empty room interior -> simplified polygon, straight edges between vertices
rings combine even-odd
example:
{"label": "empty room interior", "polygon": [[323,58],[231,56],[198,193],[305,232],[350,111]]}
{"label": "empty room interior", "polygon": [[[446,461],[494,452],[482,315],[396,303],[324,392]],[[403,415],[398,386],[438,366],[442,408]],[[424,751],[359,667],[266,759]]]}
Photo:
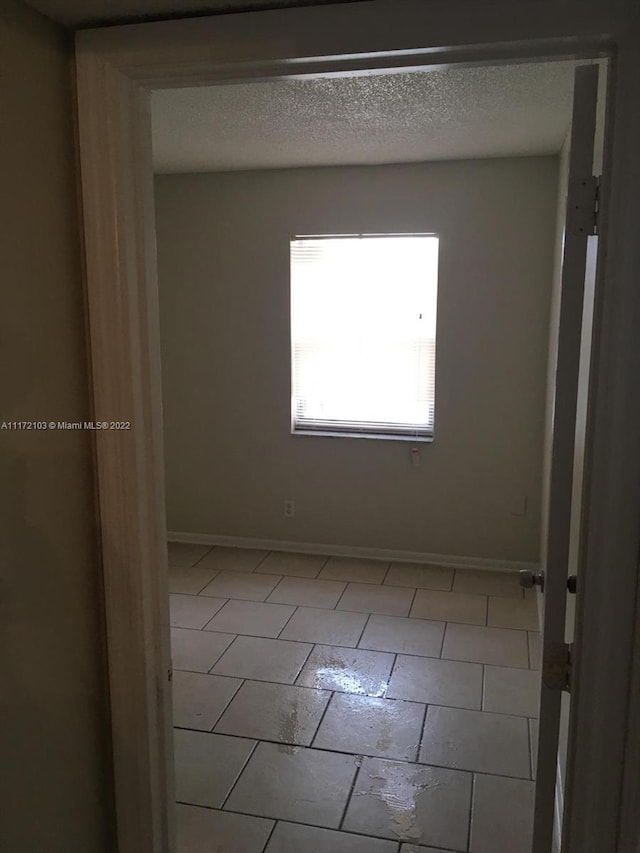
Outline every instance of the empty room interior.
{"label": "empty room interior", "polygon": [[537,570],[543,559],[565,196],[575,62],[561,61],[232,83],[152,92],[152,111],[160,314],[178,842],[179,853],[530,853],[535,783],[541,616],[536,591],[519,586],[519,569]]}

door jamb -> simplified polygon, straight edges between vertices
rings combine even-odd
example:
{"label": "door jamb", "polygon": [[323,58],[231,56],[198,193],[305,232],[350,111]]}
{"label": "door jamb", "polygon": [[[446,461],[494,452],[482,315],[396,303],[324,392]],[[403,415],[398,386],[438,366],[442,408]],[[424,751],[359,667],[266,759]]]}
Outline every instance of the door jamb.
{"label": "door jamb", "polygon": [[[457,11],[407,0],[400,17],[384,1],[240,14],[84,31],[77,35],[77,84],[90,337],[96,422],[130,421],[131,430],[100,430],[96,435],[118,841],[118,853],[170,853],[173,849],[171,722],[162,445],[159,342],[149,104],[150,88],[384,67],[403,68],[513,61],[555,56],[592,57],[614,49],[624,57],[624,78],[614,128],[614,142],[625,155],[640,137],[640,119],[635,112],[630,132],[625,133],[624,108],[631,109],[632,42],[621,24],[615,37],[601,38],[601,22],[570,8],[564,19],[551,1],[546,17],[514,5],[513,13],[481,11],[471,47],[465,45]],[[587,607],[585,616],[603,640],[599,655],[581,661],[581,712],[591,738],[597,736],[599,721],[624,718],[634,610],[625,606],[636,586],[629,559],[640,534],[640,495],[631,476],[640,472],[640,455],[634,446],[640,423],[640,403],[633,380],[640,372],[629,323],[640,316],[640,297],[634,291],[634,259],[625,168],[606,175],[603,189],[617,240],[605,263],[606,290],[600,300],[602,334],[595,369],[599,381],[594,416],[594,453],[589,510],[598,522],[590,527],[585,572],[597,580],[586,585],[588,596],[604,589],[596,571],[606,553],[611,562],[610,581],[621,585],[600,598],[607,611]],[[621,789],[622,732],[609,722],[607,761],[594,762],[588,752],[589,742],[577,742],[575,760],[591,773],[576,776],[572,796],[581,807],[582,830],[571,845],[571,853],[615,853],[617,832],[610,819],[612,805],[617,820]],[[623,501],[629,513],[635,509],[638,522],[615,540],[615,511]],[[619,660],[613,671],[616,693],[606,657],[615,647]]]}

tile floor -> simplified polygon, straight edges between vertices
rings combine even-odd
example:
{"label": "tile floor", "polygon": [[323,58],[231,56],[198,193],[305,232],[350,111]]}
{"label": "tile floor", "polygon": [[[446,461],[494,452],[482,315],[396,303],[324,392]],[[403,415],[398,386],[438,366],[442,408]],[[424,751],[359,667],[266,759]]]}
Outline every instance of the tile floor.
{"label": "tile floor", "polygon": [[181,544],[169,544],[177,807],[179,853],[530,853],[539,656],[535,598],[524,595],[514,575],[409,564]]}

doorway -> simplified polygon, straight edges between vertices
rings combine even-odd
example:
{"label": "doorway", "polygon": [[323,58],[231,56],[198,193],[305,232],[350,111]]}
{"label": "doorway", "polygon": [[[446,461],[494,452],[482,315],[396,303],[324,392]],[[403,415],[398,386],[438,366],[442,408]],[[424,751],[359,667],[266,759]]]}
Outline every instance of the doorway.
{"label": "doorway", "polygon": [[[549,63],[268,82],[163,90],[152,95],[158,254],[167,488],[179,849],[198,849],[214,837],[226,853],[239,837],[245,850],[394,848],[399,843],[480,852],[531,853],[537,753],[541,615],[535,591],[520,589],[517,568],[537,572],[544,512],[544,425],[551,419],[557,346],[563,239],[575,63]],[[334,422],[329,436],[318,419],[300,435],[289,422],[296,346],[313,353],[313,376],[322,383],[321,327],[291,348],[289,264],[297,263],[296,251],[327,255],[327,238],[299,239],[298,234],[333,234],[332,244],[348,245],[344,235],[397,234],[437,233],[440,247],[436,328],[435,431],[422,435],[340,435]],[[387,316],[394,312],[403,281],[394,280]],[[349,344],[360,331],[352,318],[345,333]],[[335,261],[325,291],[342,274]],[[427,793],[435,785],[447,792],[441,800]],[[348,281],[339,288],[345,314]]]}
{"label": "doorway", "polygon": [[[111,634],[110,647],[117,649],[118,645],[118,633],[123,639],[129,630],[128,638],[133,640],[128,649],[131,660],[129,665],[129,661],[112,654],[111,659],[112,667],[112,676],[122,688],[126,682],[125,670],[129,670],[128,674],[132,675],[137,667],[142,676],[140,683],[141,693],[134,691],[131,696],[125,696],[122,690],[117,691],[118,695],[113,707],[116,713],[116,719],[114,723],[114,730],[119,731],[117,720],[118,710],[133,706],[132,701],[138,702],[138,706],[133,713],[133,717],[148,719],[149,698],[157,688],[154,684],[154,679],[157,679],[156,684],[162,684],[162,666],[160,660],[160,668],[154,672],[152,668],[147,674],[138,666],[140,658],[132,654],[133,648],[145,648],[149,642],[155,642],[153,634],[156,629],[151,613],[161,611],[161,602],[154,602],[155,592],[151,597],[151,601],[147,600],[147,604],[158,603],[158,611],[153,607],[146,606],[141,611],[142,620],[141,629],[135,637],[128,627],[120,627],[115,621],[111,626]],[[151,569],[148,562],[149,554],[154,549],[161,549],[161,544],[157,541],[153,542],[147,538],[145,525],[138,527],[137,533],[143,537],[143,544],[131,542],[131,552],[124,552],[127,561],[133,561],[131,566],[130,577],[125,573],[130,585],[128,592],[131,592],[131,583],[135,588],[136,584],[139,589],[143,589],[151,583],[149,589],[153,589],[153,583],[148,574]],[[161,734],[159,741],[152,738],[149,744],[150,748],[148,755],[143,756],[144,760],[139,762],[136,771],[137,776],[130,788],[137,794],[133,798],[134,802],[141,796],[150,796],[149,803],[160,803],[162,799],[162,778],[158,776],[158,785],[146,795],[143,787],[137,783],[143,779],[146,771],[145,767],[149,767],[149,762],[161,766],[163,751],[161,747],[164,734]],[[120,291],[123,295],[127,294],[124,302],[130,306],[130,295],[127,289],[131,279],[127,277],[134,274],[136,251],[130,252],[134,244],[120,241],[116,260],[116,266],[120,272],[115,276],[114,281],[119,282]],[[91,89],[94,93],[103,85],[108,91],[116,91],[112,88],[116,79],[108,75],[104,77],[96,77],[92,81],[89,74],[81,74],[81,100]],[[92,233],[101,233],[102,239],[107,241],[103,245],[109,242],[111,224],[117,224],[118,220],[114,219],[109,223],[102,219],[102,229],[95,227],[99,224],[93,218],[93,213],[89,211],[87,215],[87,228]],[[99,114],[93,125],[88,119],[89,113],[85,113],[87,120],[83,126],[83,134],[85,145],[85,152],[88,148],[93,148],[99,139],[94,134],[101,120]],[[94,309],[102,301],[108,315],[113,319],[122,306],[118,306],[118,310],[114,309],[114,304],[110,301],[109,288],[95,292]],[[139,307],[143,311],[135,316],[142,317],[143,321],[149,316],[153,317],[153,293],[140,291]],[[140,137],[136,137],[140,117],[135,110],[131,113],[132,123],[127,129],[137,139],[134,149],[143,160],[148,157],[148,150],[143,150],[137,147],[138,143],[142,141]],[[128,517],[126,525],[118,527],[119,522],[115,524],[115,528],[108,527],[111,535],[115,529],[118,534],[118,541],[129,541],[130,537],[129,532],[131,525],[131,517]],[[115,473],[112,468],[110,473],[108,462],[103,460],[101,467],[102,487],[109,493],[109,480]],[[139,814],[149,813],[157,819],[156,830],[161,833],[166,832],[162,828],[164,810],[156,811],[152,808],[146,811],[138,809]],[[138,458],[135,454],[144,451],[143,455],[150,451],[147,443],[136,447],[127,444],[127,452],[132,460]],[[146,404],[143,400],[142,407],[137,410],[141,418],[139,422],[146,425],[144,430],[148,430],[147,417],[150,413],[148,405],[148,396]],[[149,210],[150,190],[150,183],[146,182],[143,188],[143,195],[146,199],[147,210]],[[151,353],[158,342],[154,341],[153,322],[146,329],[145,334],[151,333]],[[104,268],[99,276],[96,266],[92,266],[93,260],[90,264],[90,280],[105,274]],[[143,555],[144,572],[139,573],[136,567],[136,558]],[[93,62],[86,53],[84,57],[85,64],[84,71],[88,71]],[[104,512],[111,516],[111,521],[117,521],[115,514],[110,511],[108,500]],[[122,353],[122,358],[126,361],[131,355],[131,351],[125,347]],[[136,604],[144,600],[144,596],[139,597],[135,594],[130,600]],[[114,492],[119,494],[118,479],[111,481],[114,488]],[[116,751],[126,762],[126,752],[118,751],[118,744],[116,744]],[[140,820],[132,816],[132,826],[140,825]],[[97,190],[99,185],[102,193],[102,186],[98,180],[97,184],[88,183]],[[103,316],[101,320],[105,326],[109,326],[109,319]],[[127,814],[127,804],[121,800],[120,806]],[[138,517],[139,503],[130,505],[136,509],[135,517]],[[159,705],[156,709],[160,715],[160,719],[167,719],[162,717],[162,709]],[[108,585],[108,597],[114,592],[114,588]],[[108,144],[109,132],[104,137],[105,144]],[[114,263],[114,256],[109,255],[109,263]],[[149,272],[149,267],[144,265],[139,271],[145,270]],[[96,369],[97,376],[102,373],[99,365]],[[137,180],[135,170],[129,174]],[[142,844],[144,838],[148,837],[141,833],[140,838]],[[151,258],[147,254],[145,264],[150,262]],[[160,445],[156,442],[155,449],[157,454]],[[140,345],[140,338],[136,337],[136,345]],[[84,44],[90,44],[91,39],[87,39]],[[116,447],[114,452],[119,452],[121,447]],[[121,143],[115,143],[112,137],[111,142],[117,146]],[[109,577],[108,565],[105,574]],[[113,595],[114,604],[118,595]],[[141,211],[141,207],[137,207],[138,215]],[[119,394],[122,388],[115,388]],[[120,399],[116,393],[114,400]],[[142,470],[134,466],[132,470]],[[135,679],[128,682],[134,685]],[[143,709],[147,702],[147,711]],[[151,306],[151,313],[146,313]],[[132,378],[137,381],[135,373]],[[156,726],[155,733],[160,731]],[[122,279],[122,271],[126,272]],[[158,497],[158,489],[154,495]],[[121,647],[124,651],[126,643]],[[119,155],[123,152],[118,148]],[[134,398],[140,402],[140,397]],[[148,730],[153,732],[153,726]],[[90,197],[92,190],[88,190]],[[160,635],[163,631],[159,627]],[[142,660],[146,659],[143,653]],[[102,102],[100,98],[96,103]],[[119,187],[119,191],[125,188]],[[114,324],[111,328],[117,328]],[[125,625],[130,626],[129,621]],[[149,343],[147,339],[145,346]],[[152,75],[146,79],[151,79]],[[152,693],[147,693],[150,689]],[[123,825],[127,825],[126,820]],[[153,275],[153,269],[150,274]],[[149,301],[151,296],[151,305]],[[133,90],[131,92],[133,98]]]}

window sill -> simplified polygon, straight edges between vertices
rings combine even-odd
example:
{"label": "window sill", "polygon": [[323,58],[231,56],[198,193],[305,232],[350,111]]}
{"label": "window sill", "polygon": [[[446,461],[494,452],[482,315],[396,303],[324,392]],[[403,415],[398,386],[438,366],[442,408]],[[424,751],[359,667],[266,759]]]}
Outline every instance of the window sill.
{"label": "window sill", "polygon": [[408,442],[413,444],[422,443],[432,443],[434,439],[433,436],[413,436],[397,434],[382,434],[359,432],[327,431],[321,430],[311,430],[291,429],[291,436],[309,436],[329,438],[370,439],[376,440]]}

